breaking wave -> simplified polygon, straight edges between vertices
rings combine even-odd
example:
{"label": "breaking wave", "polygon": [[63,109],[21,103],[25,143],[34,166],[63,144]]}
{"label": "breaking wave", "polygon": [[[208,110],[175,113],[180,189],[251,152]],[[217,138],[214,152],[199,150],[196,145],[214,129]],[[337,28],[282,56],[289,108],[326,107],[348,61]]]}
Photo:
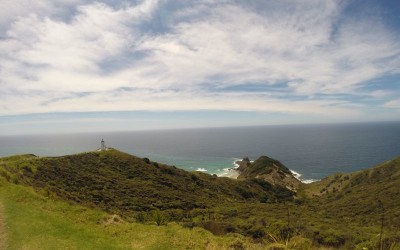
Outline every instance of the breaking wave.
{"label": "breaking wave", "polygon": [[310,183],[318,181],[317,179],[305,179],[301,177],[303,175],[293,170],[290,170],[294,177],[299,180],[303,183],[307,184]]}

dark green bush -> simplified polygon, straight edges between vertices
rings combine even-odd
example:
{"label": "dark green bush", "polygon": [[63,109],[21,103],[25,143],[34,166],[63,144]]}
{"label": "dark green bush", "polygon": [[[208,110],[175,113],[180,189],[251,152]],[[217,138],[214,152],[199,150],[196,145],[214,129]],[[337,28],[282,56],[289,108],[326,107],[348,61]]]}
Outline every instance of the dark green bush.
{"label": "dark green bush", "polygon": [[264,228],[260,226],[256,226],[254,227],[253,227],[245,233],[247,234],[247,235],[252,237],[254,239],[260,239],[265,237],[266,236],[266,232]]}
{"label": "dark green bush", "polygon": [[318,234],[316,238],[317,242],[322,245],[332,247],[339,247],[345,244],[346,240],[344,235],[340,232],[335,231],[331,230],[325,230]]}
{"label": "dark green bush", "polygon": [[159,210],[155,210],[153,213],[153,219],[157,226],[166,225],[168,222],[169,221],[168,214],[164,212]]}
{"label": "dark green bush", "polygon": [[201,225],[203,228],[211,232],[215,235],[221,235],[225,234],[225,229],[223,225],[221,223],[213,221],[206,221],[208,222],[203,222]]}
{"label": "dark green bush", "polygon": [[141,223],[145,223],[146,221],[146,214],[144,212],[141,212],[137,213],[135,217],[136,221],[136,222]]}
{"label": "dark green bush", "polygon": [[2,170],[0,170],[0,175],[4,177],[9,183],[11,179],[11,177],[6,171]]}
{"label": "dark green bush", "polygon": [[288,223],[280,222],[276,222],[270,225],[269,225],[268,229],[267,229],[270,234],[275,236],[276,238],[285,240],[289,239],[294,236],[295,232],[295,230],[291,227],[286,224]]}

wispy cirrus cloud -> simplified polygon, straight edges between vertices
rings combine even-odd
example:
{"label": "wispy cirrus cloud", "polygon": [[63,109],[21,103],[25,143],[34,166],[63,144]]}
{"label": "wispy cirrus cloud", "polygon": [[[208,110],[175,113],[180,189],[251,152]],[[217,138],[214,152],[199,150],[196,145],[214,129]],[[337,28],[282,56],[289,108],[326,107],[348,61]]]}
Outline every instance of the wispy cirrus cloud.
{"label": "wispy cirrus cloud", "polygon": [[[311,114],[340,119],[353,118],[368,119],[370,107],[386,109],[399,93],[399,88],[388,89],[384,87],[386,76],[399,76],[400,58],[399,28],[393,28],[380,21],[381,15],[362,15],[362,7],[356,20],[348,11],[349,6],[341,1],[325,1],[309,0],[300,2],[288,1],[158,1],[152,0],[131,2],[123,0],[117,4],[113,1],[51,1],[39,0],[27,9],[13,1],[5,1],[0,25],[1,29],[0,40],[0,115],[33,113],[137,110],[167,111],[182,110],[217,110],[274,112],[288,114]],[[381,80],[373,90],[369,90],[370,82]],[[390,111],[385,119],[390,118]]]}

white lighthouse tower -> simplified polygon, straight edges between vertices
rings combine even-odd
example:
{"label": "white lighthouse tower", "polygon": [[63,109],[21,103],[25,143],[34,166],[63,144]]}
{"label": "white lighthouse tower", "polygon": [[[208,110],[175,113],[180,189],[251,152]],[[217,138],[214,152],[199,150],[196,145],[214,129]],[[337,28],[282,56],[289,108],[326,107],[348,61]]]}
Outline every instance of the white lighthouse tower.
{"label": "white lighthouse tower", "polygon": [[101,146],[100,150],[103,151],[105,151],[107,149],[105,143],[104,139],[102,139],[101,142]]}

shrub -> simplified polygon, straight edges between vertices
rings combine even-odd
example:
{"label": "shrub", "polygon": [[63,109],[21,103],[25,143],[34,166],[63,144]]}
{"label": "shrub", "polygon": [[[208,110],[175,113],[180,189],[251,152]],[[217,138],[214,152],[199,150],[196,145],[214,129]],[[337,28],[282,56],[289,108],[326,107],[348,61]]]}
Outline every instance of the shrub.
{"label": "shrub", "polygon": [[168,222],[168,218],[167,214],[159,210],[155,210],[155,212],[153,214],[153,218],[154,222],[158,225],[156,226],[166,225]]}
{"label": "shrub", "polygon": [[32,168],[29,166],[25,166],[21,168],[25,171],[23,172],[29,173],[33,173]]}
{"label": "shrub", "polygon": [[277,185],[276,187],[275,185],[275,189],[276,195],[275,193],[276,198],[280,201],[289,201],[293,200],[294,192],[284,187]]}
{"label": "shrub", "polygon": [[244,242],[238,241],[234,243],[233,243],[230,245],[230,249],[237,250],[244,250],[246,249],[243,243]]}
{"label": "shrub", "polygon": [[15,184],[19,184],[19,180],[17,176],[13,175],[11,178],[11,182]]}
{"label": "shrub", "polygon": [[0,175],[4,177],[9,183],[11,178],[10,175],[8,173],[2,170],[0,170]]}
{"label": "shrub", "polygon": [[135,217],[136,221],[136,222],[141,223],[145,223],[146,219],[146,215],[142,212],[138,212],[140,213],[137,213]]}
{"label": "shrub", "polygon": [[[385,236],[382,240],[382,249],[399,249],[396,247],[400,247],[400,235],[396,235],[398,236]],[[380,245],[380,244],[378,241],[376,244],[377,249]]]}
{"label": "shrub", "polygon": [[299,236],[295,236],[291,238],[288,244],[288,248],[290,249],[303,250],[307,250],[312,248],[312,241],[308,239]]}
{"label": "shrub", "polygon": [[211,232],[215,235],[224,235],[226,232],[226,225],[223,223],[215,221],[207,221],[202,223],[201,222],[201,226],[205,229]]}
{"label": "shrub", "polygon": [[291,238],[292,237],[294,233],[294,229],[290,227],[285,223],[281,222],[277,223],[271,224],[268,230],[270,233],[270,235],[275,236],[272,238],[277,238],[282,240],[286,240]]}
{"label": "shrub", "polygon": [[252,192],[241,187],[236,187],[235,190],[237,192],[244,198],[247,199],[252,198],[256,196],[256,194]]}
{"label": "shrub", "polygon": [[251,228],[248,232],[247,230],[247,234],[253,238],[254,239],[260,239],[265,237],[266,235],[266,233],[263,227],[259,226],[258,226]]}
{"label": "shrub", "polygon": [[195,227],[199,225],[195,222],[185,222],[187,223],[183,223],[182,226],[185,228],[193,229]]}
{"label": "shrub", "polygon": [[317,235],[316,239],[319,244],[332,247],[339,247],[345,244],[346,239],[345,239],[344,235],[343,235],[339,232],[331,230],[327,230],[329,231],[324,231]]}

